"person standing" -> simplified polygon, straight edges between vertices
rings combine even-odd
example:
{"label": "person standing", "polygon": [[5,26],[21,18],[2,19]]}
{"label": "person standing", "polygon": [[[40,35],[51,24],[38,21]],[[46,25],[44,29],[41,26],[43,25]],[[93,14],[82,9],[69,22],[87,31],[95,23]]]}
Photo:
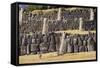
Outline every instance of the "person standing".
{"label": "person standing", "polygon": [[66,48],[67,52],[68,53],[72,53],[73,51],[71,43],[71,37],[69,36],[67,36],[66,40],[67,50]]}
{"label": "person standing", "polygon": [[92,37],[90,35],[87,41],[88,52],[89,51],[94,51],[94,45],[95,43]]}
{"label": "person standing", "polygon": [[32,54],[36,54],[37,52],[36,41],[36,39],[33,32],[32,39],[31,50],[31,51]]}
{"label": "person standing", "polygon": [[49,48],[49,52],[54,52],[56,49],[56,42],[54,33],[52,32],[50,36],[50,42],[49,40],[50,43]]}
{"label": "person standing", "polygon": [[27,47],[27,55],[30,54],[31,47],[30,49],[32,41],[32,39],[30,35],[28,35],[27,40],[27,44],[28,42]]}
{"label": "person standing", "polygon": [[74,51],[74,53],[79,52],[78,40],[76,34],[73,39]]}

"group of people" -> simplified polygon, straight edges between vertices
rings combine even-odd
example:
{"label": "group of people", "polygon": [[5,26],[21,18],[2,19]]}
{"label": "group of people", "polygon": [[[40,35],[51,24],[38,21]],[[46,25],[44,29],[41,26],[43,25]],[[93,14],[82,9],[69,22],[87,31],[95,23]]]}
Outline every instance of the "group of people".
{"label": "group of people", "polygon": [[61,20],[59,21],[55,20],[57,21],[52,20],[54,21],[49,21],[45,24],[47,24],[47,27],[45,27],[49,30],[47,31],[58,31],[71,30],[73,29],[76,30],[74,29],[78,30],[79,28],[79,22],[80,21],[71,19],[69,20]]}
{"label": "group of people", "polygon": [[[90,16],[90,9],[88,8],[67,8],[69,9],[65,8],[61,8],[60,12],[61,11],[60,13],[61,19],[65,20],[66,19],[79,18],[81,17],[85,20],[89,20]],[[24,17],[25,17],[28,18],[26,17],[31,17],[31,19],[36,20],[42,20],[43,18],[47,18],[51,20],[56,20],[59,12],[59,9],[49,9],[45,10],[35,10],[31,12],[27,13],[29,12],[25,13],[27,12],[24,12]],[[94,11],[94,10],[93,9],[93,11]],[[26,18],[24,18],[24,19],[25,19]]]}
{"label": "group of people", "polygon": [[[96,34],[94,33],[88,33],[90,34],[80,35],[77,34],[73,35],[67,35],[66,33],[64,40],[62,48],[63,50],[62,49],[63,52],[61,53],[73,53],[82,52],[95,51],[96,49]],[[59,52],[58,51],[58,53],[59,53]]]}
{"label": "group of people", "polygon": [[84,22],[83,26],[84,30],[96,30],[96,21],[94,20],[92,21]]}
{"label": "group of people", "polygon": [[[26,34],[28,35],[24,34],[20,34],[20,55],[36,54],[53,52],[57,52],[59,55],[59,51],[62,41],[61,43],[62,34],[60,33],[49,32],[51,33],[42,34],[41,32],[36,33],[35,31],[34,33],[30,35]],[[65,35],[63,45],[63,49],[62,47],[63,51],[62,49],[63,53],[61,54],[68,53],[82,52],[89,51],[95,51],[96,49],[96,34],[94,33],[92,33],[84,35],[80,35],[74,34],[76,35],[68,34],[65,33]]]}
{"label": "group of people", "polygon": [[42,31],[43,25],[43,21],[39,20],[34,20],[30,21],[26,23],[21,23],[23,24],[19,26],[20,32],[24,33],[24,32],[28,33],[29,32],[35,32]]}
{"label": "group of people", "polygon": [[69,8],[69,10],[63,9],[62,12],[62,19],[66,19],[75,18],[80,18],[81,17],[85,20],[89,20],[90,16],[90,10],[86,8],[82,9],[83,8],[77,8],[79,9],[74,9],[70,10]]}
{"label": "group of people", "polygon": [[[55,10],[51,11],[46,11],[45,13],[42,11],[38,11],[40,12],[35,14],[27,13],[23,13],[23,16],[22,23],[23,24],[19,25],[19,44],[20,55],[33,54],[39,54],[53,52],[57,52],[59,55],[60,46],[61,48],[62,33],[56,33],[56,31],[60,31],[73,30],[78,30],[79,28],[79,22],[80,24],[79,18],[82,17],[82,18],[87,20],[89,16],[89,10],[86,9],[82,10],[84,9],[77,10],[77,9],[72,11],[66,10],[62,10],[61,13],[62,17],[61,15],[61,20],[57,20],[58,11]],[[96,33],[91,33],[83,35],[69,34],[65,33],[65,35],[63,44],[62,48],[63,47],[62,53],[64,54],[65,53],[72,53],[79,52],[92,51],[96,50]],[[96,21],[92,20],[94,21],[84,21],[83,20],[82,29],[87,30],[96,30]],[[43,19],[46,18],[47,18],[47,21],[45,23],[45,27],[47,31],[45,34],[42,34],[43,26],[44,22]]]}
{"label": "group of people", "polygon": [[53,52],[57,50],[59,45],[61,44],[59,44],[60,42],[60,34],[57,34],[53,32],[49,33],[43,34],[40,32],[35,32],[30,35],[28,34],[20,34],[20,38],[19,36],[20,42],[20,55],[28,54],[32,54],[30,53],[35,54],[42,52],[41,53]]}
{"label": "group of people", "polygon": [[57,19],[58,11],[57,9],[49,9],[45,10],[35,10],[31,12],[24,12],[23,15],[23,19],[26,20],[31,20],[29,19],[34,20],[43,20],[43,18],[48,18],[50,20],[56,20]]}
{"label": "group of people", "polygon": [[[76,19],[72,20],[74,19],[70,19],[68,20],[59,20],[61,21],[55,20],[47,20],[45,24],[46,24],[46,28],[47,32],[54,31],[58,31],[71,30],[78,30],[79,28],[79,22],[80,24],[79,19]],[[33,20],[27,23],[22,23],[22,25],[20,27],[20,31],[24,32],[22,31],[29,32],[42,31],[43,27],[43,20]],[[87,21],[89,22],[85,22],[81,25],[83,25],[82,28],[84,30],[95,30],[96,28],[96,21]]]}
{"label": "group of people", "polygon": [[[96,22],[95,20],[91,21],[89,21],[90,15],[90,10],[85,8],[84,9],[80,8],[80,9],[67,10],[63,8],[62,10],[61,8],[61,13],[60,18],[61,16],[61,20],[57,20],[58,12],[58,10],[57,9],[53,9],[49,10],[51,9],[45,10],[34,10],[34,12],[25,13],[24,11],[23,15],[22,24],[20,26],[20,30],[21,32],[25,31],[26,32],[31,32],[29,31],[33,32],[37,31],[41,31],[43,27],[43,19],[46,18],[47,18],[46,25],[47,25],[46,27],[48,32],[51,31],[58,31],[67,30],[71,30],[75,29],[73,30],[77,29],[75,30],[79,29],[80,24],[79,26],[80,21],[79,18],[82,18],[83,22],[82,27],[83,30],[95,30],[96,28]],[[36,11],[38,12],[35,12]]]}

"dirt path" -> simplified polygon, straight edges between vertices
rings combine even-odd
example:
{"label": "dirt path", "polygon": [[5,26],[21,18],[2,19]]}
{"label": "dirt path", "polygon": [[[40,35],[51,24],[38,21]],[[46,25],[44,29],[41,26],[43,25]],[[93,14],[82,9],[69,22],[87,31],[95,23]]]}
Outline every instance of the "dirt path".
{"label": "dirt path", "polygon": [[40,60],[39,55],[29,55],[19,56],[19,64],[32,63],[38,63],[49,62],[53,62],[57,61],[55,62],[62,61],[70,61],[83,60],[91,60],[96,59],[96,52],[94,51],[90,52],[86,52],[76,53],[67,53],[63,55],[59,56],[57,56],[56,52],[52,53],[43,54],[41,59]]}

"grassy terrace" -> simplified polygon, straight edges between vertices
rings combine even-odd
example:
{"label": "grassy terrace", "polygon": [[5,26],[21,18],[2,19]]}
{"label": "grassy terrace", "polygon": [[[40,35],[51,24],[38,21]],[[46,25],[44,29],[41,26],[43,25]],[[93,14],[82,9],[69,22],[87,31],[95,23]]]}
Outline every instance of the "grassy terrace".
{"label": "grassy terrace", "polygon": [[[62,33],[63,32],[73,34],[88,34],[90,32],[88,31],[75,30],[67,30],[65,31],[57,31],[54,33]],[[94,29],[93,31],[89,31],[92,33],[96,33],[96,31]]]}

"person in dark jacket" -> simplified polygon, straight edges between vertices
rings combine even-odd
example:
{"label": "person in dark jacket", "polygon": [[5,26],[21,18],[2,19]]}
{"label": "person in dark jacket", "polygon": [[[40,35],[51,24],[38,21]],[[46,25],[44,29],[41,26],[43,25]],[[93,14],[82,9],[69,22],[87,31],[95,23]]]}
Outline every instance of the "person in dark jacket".
{"label": "person in dark jacket", "polygon": [[49,50],[47,51],[51,52],[54,52],[56,49],[56,42],[54,33],[52,32],[50,35],[50,39],[49,43],[50,41]]}
{"label": "person in dark jacket", "polygon": [[32,39],[31,50],[32,55],[33,54],[37,54],[37,48],[36,43],[36,39],[34,35],[34,34],[33,32]]}
{"label": "person in dark jacket", "polygon": [[71,44],[71,37],[69,36],[67,36],[66,39],[67,51],[67,53],[72,53],[73,51],[73,46]]}
{"label": "person in dark jacket", "polygon": [[74,53],[79,52],[78,40],[76,34],[73,39],[74,51]]}
{"label": "person in dark jacket", "polygon": [[27,47],[27,55],[31,53],[31,49],[32,39],[30,35],[28,35],[27,40],[27,44],[28,42]]}

